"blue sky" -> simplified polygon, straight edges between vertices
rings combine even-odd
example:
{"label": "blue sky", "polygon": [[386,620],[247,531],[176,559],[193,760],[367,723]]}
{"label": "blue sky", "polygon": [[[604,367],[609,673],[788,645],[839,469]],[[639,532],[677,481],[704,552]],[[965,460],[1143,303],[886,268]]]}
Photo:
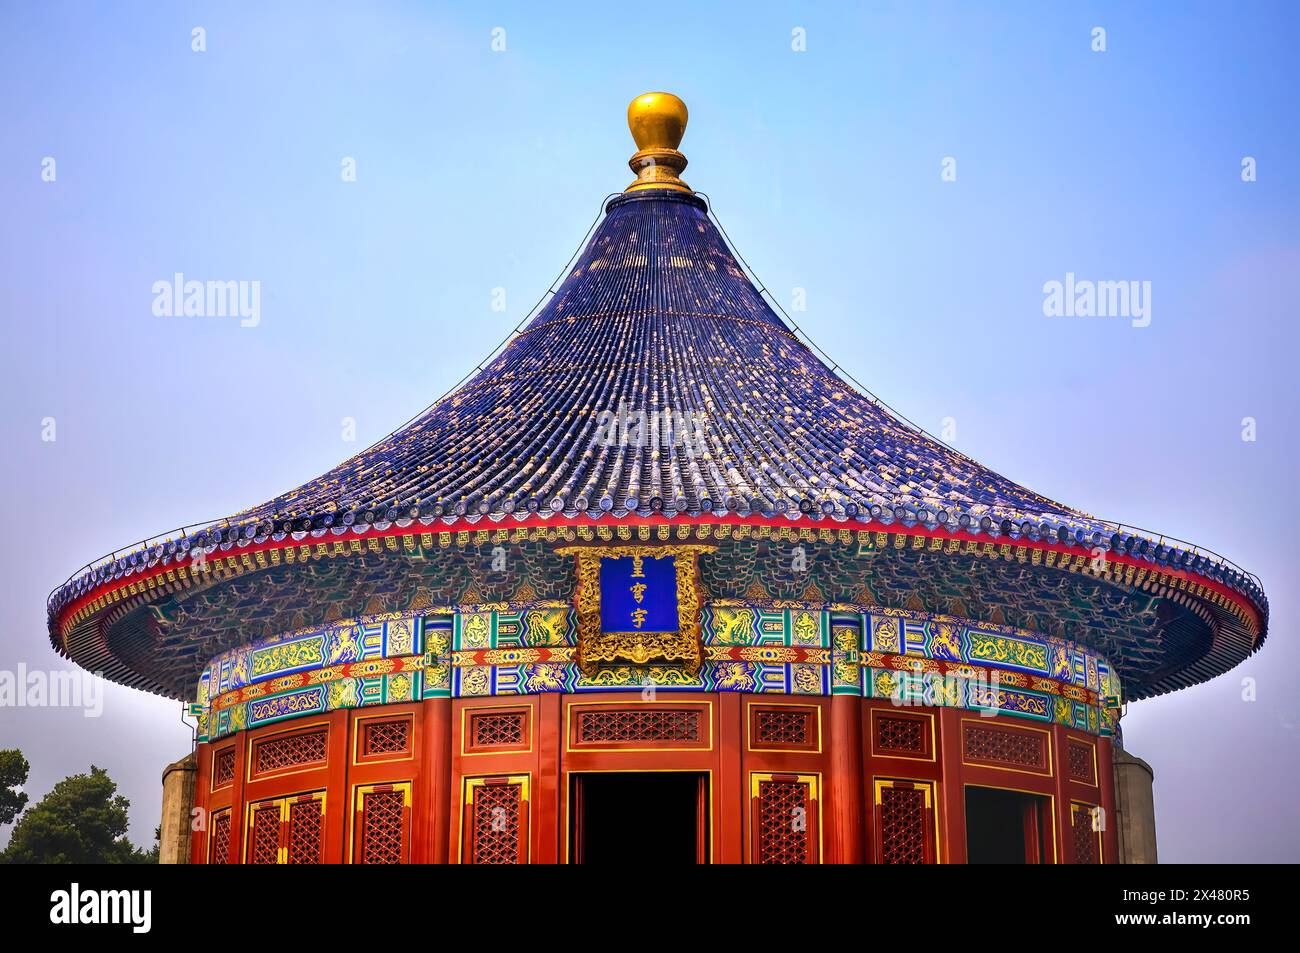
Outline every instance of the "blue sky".
{"label": "blue sky", "polygon": [[[1259,574],[1273,601],[1272,637],[1261,654],[1212,683],[1129,708],[1127,745],[1155,766],[1161,857],[1168,860],[1300,860],[1298,654],[1294,635],[1297,444],[1295,288],[1300,269],[1300,122],[1295,102],[1300,16],[1292,4],[708,4],[646,13],[644,6],[500,4],[0,3],[0,312],[8,359],[0,383],[6,537],[0,576],[0,669],[56,666],[44,633],[44,595],[84,561],[149,534],[238,510],[316,475],[409,418],[488,354],[558,275],[608,194],[630,182],[625,104],[640,91],[668,88],[689,103],[686,181],[703,191],[751,266],[788,309],[795,287],[806,291],[800,326],[870,390],[933,432],[953,418],[956,447],[1021,483],[1078,508],[1208,545]],[[111,687],[100,719],[72,711],[0,710],[0,747],[22,746],[33,762],[32,795],[93,761],[107,767],[133,802],[133,837],[147,841],[157,820],[160,768],[189,749],[176,704]],[[151,285],[178,272],[194,278],[261,282],[261,324],[153,315]],[[1116,318],[1045,318],[1042,287],[1071,273],[1086,279],[1151,281],[1151,326]],[[356,418],[357,443],[341,440],[342,418]],[[1257,701],[1242,701],[1242,677],[1257,679]],[[343,157],[356,159],[357,182],[341,181]],[[1258,181],[1242,182],[1241,161],[1255,158]],[[1256,418],[1257,440],[1241,440],[1242,418]],[[940,180],[944,157],[956,159],[957,181]],[[192,28],[205,28],[206,52],[191,50]],[[43,158],[56,159],[57,180],[41,181]],[[491,50],[492,28],[505,28],[506,51]],[[57,421],[57,441],[41,440],[42,420]],[[806,52],[791,50],[793,28],[806,30]],[[496,287],[507,289],[505,313],[490,308]],[[1106,52],[1091,50],[1096,26],[1106,28]]]}

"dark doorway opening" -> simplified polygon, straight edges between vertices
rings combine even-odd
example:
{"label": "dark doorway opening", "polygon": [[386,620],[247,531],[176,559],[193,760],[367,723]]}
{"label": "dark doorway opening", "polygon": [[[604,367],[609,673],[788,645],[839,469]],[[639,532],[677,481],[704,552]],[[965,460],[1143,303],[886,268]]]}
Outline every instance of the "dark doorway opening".
{"label": "dark doorway opening", "polygon": [[658,863],[692,864],[708,862],[708,775],[684,772],[577,773],[571,776],[571,810],[570,855],[575,863],[628,863],[646,860]]}
{"label": "dark doorway opening", "polygon": [[1046,862],[1046,839],[1044,833],[1050,820],[1048,813],[1050,802],[1046,797],[1021,792],[979,787],[966,787],[965,808],[968,863],[1033,864]]}

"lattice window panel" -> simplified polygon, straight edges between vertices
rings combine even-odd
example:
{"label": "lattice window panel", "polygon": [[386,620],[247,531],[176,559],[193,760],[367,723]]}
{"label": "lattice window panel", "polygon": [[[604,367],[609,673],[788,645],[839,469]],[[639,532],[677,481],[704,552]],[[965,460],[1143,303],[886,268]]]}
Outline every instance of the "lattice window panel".
{"label": "lattice window panel", "polygon": [[210,841],[209,864],[228,864],[231,832],[231,812],[226,810],[212,814],[210,834]]}
{"label": "lattice window panel", "polygon": [[874,718],[874,743],[877,750],[882,752],[912,755],[924,755],[927,750],[928,719],[881,715]]}
{"label": "lattice window panel", "polygon": [[524,747],[527,743],[527,711],[508,711],[506,712],[477,712],[470,715],[469,733],[469,748],[502,747]]}
{"label": "lattice window panel", "polygon": [[254,773],[259,774],[305,765],[325,762],[327,752],[327,731],[319,730],[268,739],[255,744]]}
{"label": "lattice window panel", "polygon": [[381,786],[375,789],[362,791],[359,795],[360,803],[360,841],[357,862],[364,864],[396,864],[405,862],[408,818],[406,807],[407,793],[405,789],[394,789],[387,786]]}
{"label": "lattice window panel", "polygon": [[932,862],[930,831],[932,820],[929,785],[882,783],[877,789],[878,854],[880,862],[886,864],[923,864]]}
{"label": "lattice window panel", "polygon": [[255,805],[252,809],[252,819],[249,833],[248,864],[278,864],[281,834],[282,802],[276,801]]}
{"label": "lattice window panel", "polygon": [[1072,740],[1067,742],[1066,755],[1068,776],[1073,780],[1088,784],[1095,784],[1093,746]]}
{"label": "lattice window panel", "polygon": [[[246,851],[246,862],[252,864],[318,864],[322,862],[324,822],[324,794],[299,795],[255,803],[251,806]],[[225,837],[228,844],[228,830]]]}
{"label": "lattice window panel", "polygon": [[485,784],[475,788],[470,819],[471,853],[470,862],[476,864],[519,864],[520,842],[520,820],[523,803],[523,786],[518,783]]}
{"label": "lattice window panel", "polygon": [[1071,808],[1071,836],[1073,848],[1073,856],[1075,864],[1100,864],[1098,832],[1094,828],[1093,808],[1087,805],[1073,804]]}
{"label": "lattice window panel", "polygon": [[407,752],[410,746],[411,719],[403,718],[386,721],[369,721],[364,723],[362,751],[363,756],[374,756],[386,754],[399,754]]}
{"label": "lattice window panel", "polygon": [[805,864],[814,862],[814,803],[813,784],[809,778],[775,776],[757,779],[755,785],[755,798],[757,805],[755,824],[755,862],[762,864]]}
{"label": "lattice window panel", "polygon": [[317,797],[290,802],[288,809],[288,831],[287,864],[321,864],[324,817],[321,801]]}
{"label": "lattice window panel", "polygon": [[212,788],[214,790],[226,786],[233,782],[235,771],[235,746],[229,746],[217,752],[214,758]]}
{"label": "lattice window panel", "polygon": [[697,709],[659,708],[634,709],[580,710],[577,716],[576,741],[580,744],[636,742],[700,742],[703,734],[703,713]]}
{"label": "lattice window panel", "polygon": [[963,752],[966,760],[1006,765],[1028,769],[1045,770],[1047,765],[1045,744],[1046,736],[1035,732],[1017,731],[982,725],[966,725],[963,732]]}
{"label": "lattice window panel", "polygon": [[794,747],[814,747],[817,741],[817,731],[813,711],[808,709],[786,708],[756,709],[753,714],[753,732],[752,745],[774,745]]}

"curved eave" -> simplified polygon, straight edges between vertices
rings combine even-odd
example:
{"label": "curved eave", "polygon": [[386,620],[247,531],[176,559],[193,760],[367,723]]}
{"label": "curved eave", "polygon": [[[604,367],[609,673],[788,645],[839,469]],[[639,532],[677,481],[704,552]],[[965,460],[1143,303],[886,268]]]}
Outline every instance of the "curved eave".
{"label": "curved eave", "polygon": [[[1052,553],[1058,569],[1068,561],[1079,571],[1095,575],[1092,548],[1011,534],[989,535],[902,522],[836,520],[832,518],[696,517],[662,517],[564,516],[558,514],[521,519],[479,518],[413,520],[302,533],[214,546],[206,556],[210,568],[202,573],[192,569],[192,558],[159,559],[94,585],[58,606],[53,596],[49,607],[50,637],[55,650],[87,669],[125,685],[173,697],[182,697],[153,673],[135,669],[112,652],[103,635],[106,620],[144,601],[263,568],[285,550],[326,546],[326,555],[347,557],[375,545],[400,551],[400,538],[519,528],[540,528],[581,533],[585,529],[615,526],[695,526],[740,525],[843,530],[901,535],[927,540],[927,545],[992,547],[998,552],[1024,550],[1032,554],[1024,567],[1032,571]],[[1226,672],[1258,649],[1267,637],[1268,605],[1208,576],[1163,566],[1151,558],[1114,553],[1107,555],[1105,578],[1117,585],[1129,585],[1193,608],[1209,622],[1213,636],[1209,650],[1191,662],[1152,674],[1144,684],[1131,686],[1130,701],[1155,696],[1204,681]],[[236,564],[232,571],[223,568],[230,560]]]}

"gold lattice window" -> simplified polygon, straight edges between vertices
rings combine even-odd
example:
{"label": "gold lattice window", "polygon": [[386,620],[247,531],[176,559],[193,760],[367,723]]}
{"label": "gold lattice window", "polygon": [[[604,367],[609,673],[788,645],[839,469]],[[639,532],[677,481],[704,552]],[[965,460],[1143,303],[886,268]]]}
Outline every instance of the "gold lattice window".
{"label": "gold lattice window", "polygon": [[764,864],[806,864],[819,862],[818,801],[818,778],[814,775],[794,775],[755,773],[751,775],[751,818],[754,862]]}
{"label": "gold lattice window", "polygon": [[968,762],[1004,766],[1044,773],[1049,770],[1046,733],[1037,731],[1012,729],[996,726],[966,723],[962,726],[963,759]]}
{"label": "gold lattice window", "polygon": [[750,706],[750,747],[757,749],[786,749],[815,751],[819,746],[817,710],[809,707],[783,706],[766,706],[754,704]]}
{"label": "gold lattice window", "polygon": [[1101,827],[1099,809],[1087,804],[1071,803],[1071,839],[1074,864],[1101,864]]}
{"label": "gold lattice window", "polygon": [[528,851],[528,775],[466,779],[462,860],[474,864],[517,864],[526,862]]}
{"label": "gold lattice window", "polygon": [[885,864],[919,864],[934,863],[936,858],[935,825],[933,784],[929,782],[882,780],[875,783],[875,807],[877,862]]}
{"label": "gold lattice window", "polygon": [[235,760],[236,754],[234,745],[229,745],[214,754],[211,790],[216,790],[232,783],[235,775]]}
{"label": "gold lattice window", "polygon": [[698,742],[702,740],[704,712],[697,708],[661,707],[657,708],[577,709],[575,744],[605,744],[635,742],[668,743],[677,742]]}
{"label": "gold lattice window", "polygon": [[500,749],[525,749],[528,745],[528,711],[523,709],[513,709],[504,711],[470,711],[466,735],[466,750],[487,748]]}
{"label": "gold lattice window", "polygon": [[256,802],[248,807],[248,834],[245,855],[248,864],[318,864],[322,862],[325,798],[323,791]]}
{"label": "gold lattice window", "polygon": [[362,723],[362,739],[361,751],[362,757],[374,757],[389,754],[404,754],[410,749],[412,720],[408,717],[388,720],[367,720]]}
{"label": "gold lattice window", "polygon": [[322,858],[324,817],[321,800],[309,796],[289,802],[287,807],[288,819],[286,863],[291,864],[320,864]]}
{"label": "gold lattice window", "polygon": [[1067,771],[1070,779],[1086,784],[1092,785],[1096,783],[1094,767],[1094,745],[1074,740],[1068,740],[1066,750]]}
{"label": "gold lattice window", "polygon": [[250,817],[247,856],[247,864],[276,864],[280,862],[280,850],[282,802],[278,801],[256,803],[250,807]]}
{"label": "gold lattice window", "polygon": [[228,864],[231,832],[231,811],[226,809],[212,813],[209,833],[210,841],[208,860],[209,864]]}
{"label": "gold lattice window", "polygon": [[408,781],[400,784],[380,784],[357,787],[355,805],[356,811],[354,861],[363,864],[392,864],[407,863],[409,858],[411,785]]}
{"label": "gold lattice window", "polygon": [[324,764],[327,754],[327,728],[313,730],[255,740],[253,744],[253,775],[259,775],[309,765]]}
{"label": "gold lattice window", "polygon": [[886,755],[900,755],[914,757],[928,755],[929,745],[930,717],[926,716],[917,717],[904,715],[887,714],[875,714],[872,720],[873,728],[873,744],[876,752]]}

